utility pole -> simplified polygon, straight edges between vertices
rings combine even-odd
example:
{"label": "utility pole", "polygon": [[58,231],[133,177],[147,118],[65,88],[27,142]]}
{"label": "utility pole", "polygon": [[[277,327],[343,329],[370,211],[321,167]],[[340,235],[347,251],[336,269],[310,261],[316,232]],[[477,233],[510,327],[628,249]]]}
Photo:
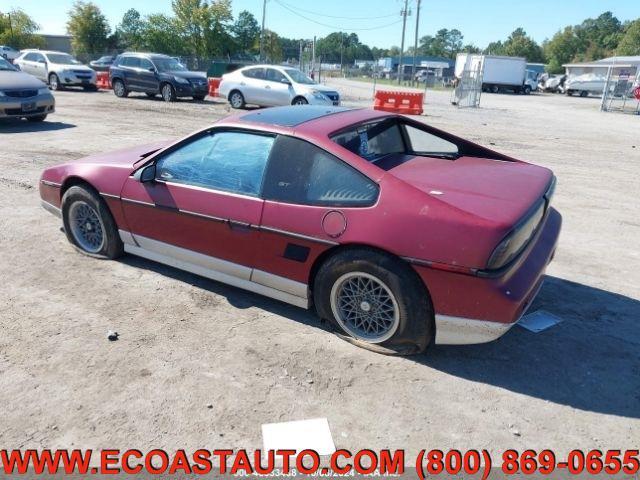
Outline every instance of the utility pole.
{"label": "utility pole", "polygon": [[303,68],[302,62],[304,61],[302,60],[303,54],[303,43],[302,39],[299,43],[299,70],[304,71]]}
{"label": "utility pole", "polygon": [[263,62],[264,58],[264,40],[265,28],[266,6],[267,0],[263,0],[263,1],[262,24],[260,38],[260,62]]}
{"label": "utility pole", "polygon": [[312,49],[312,53],[311,72],[311,77],[313,80],[314,76],[314,73],[316,57],[316,37],[315,34],[313,38]]}
{"label": "utility pole", "polygon": [[[419,28],[420,6],[421,0],[416,0],[417,4],[416,13],[415,36],[414,46],[413,59],[412,73],[411,77],[412,85],[415,79],[417,54],[419,35]],[[426,85],[426,79],[425,82]]]}
{"label": "utility pole", "polygon": [[404,47],[405,37],[406,23],[408,11],[408,0],[405,0],[404,4],[404,8],[401,13],[403,17],[402,39],[401,40],[400,54],[398,70],[398,84],[400,84],[402,79],[404,66],[403,63]]}
{"label": "utility pole", "polygon": [[341,38],[340,58],[340,75],[343,76],[343,60],[344,36],[343,32],[340,32]]}

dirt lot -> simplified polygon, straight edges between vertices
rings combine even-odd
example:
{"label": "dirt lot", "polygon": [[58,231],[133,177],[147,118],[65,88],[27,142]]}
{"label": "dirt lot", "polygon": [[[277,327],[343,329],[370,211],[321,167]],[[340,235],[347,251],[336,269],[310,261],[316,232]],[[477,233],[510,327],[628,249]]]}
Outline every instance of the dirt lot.
{"label": "dirt lot", "polygon": [[[327,417],[337,448],[406,448],[411,454],[422,448],[488,448],[495,453],[507,448],[554,448],[558,454],[574,448],[638,448],[640,430],[640,117],[598,113],[598,100],[549,96],[485,95],[479,110],[459,110],[449,104],[447,92],[429,92],[425,121],[504,152],[552,168],[560,180],[554,202],[565,218],[561,244],[534,309],[543,308],[564,319],[562,323],[538,335],[517,327],[495,343],[477,346],[432,348],[426,355],[409,358],[387,357],[359,349],[331,335],[311,313],[128,255],[120,261],[99,261],[76,254],[60,231],[60,221],[40,208],[36,182],[43,167],[92,153],[183,135],[227,114],[227,105],[212,102],[167,104],[142,97],[119,100],[110,93],[56,92],[58,111],[45,124],[0,123],[2,145],[0,179],[0,394],[0,443],[3,447],[162,448],[262,448],[261,423]],[[340,80],[348,105],[369,96],[370,86]],[[107,329],[117,330],[121,336],[117,343],[106,340]]]}

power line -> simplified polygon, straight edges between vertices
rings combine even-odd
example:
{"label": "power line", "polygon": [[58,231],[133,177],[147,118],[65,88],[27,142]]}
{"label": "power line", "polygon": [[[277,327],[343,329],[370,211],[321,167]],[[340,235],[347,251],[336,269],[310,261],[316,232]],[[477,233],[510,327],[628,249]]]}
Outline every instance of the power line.
{"label": "power line", "polygon": [[290,12],[299,17],[316,24],[329,28],[340,31],[360,31],[375,30],[388,27],[399,24],[403,21],[400,20],[387,24],[377,26],[373,27],[363,28],[350,28],[340,27],[333,25],[328,24],[314,20],[299,13],[289,7],[285,4],[278,0],[273,0],[277,3],[282,7],[286,9]]}
{"label": "power line", "polygon": [[370,20],[375,19],[397,17],[397,12],[389,14],[377,16],[365,17],[355,17],[339,16],[329,15],[322,13],[308,10],[279,1],[282,6],[287,5],[291,9],[322,17],[339,19],[350,20]]}

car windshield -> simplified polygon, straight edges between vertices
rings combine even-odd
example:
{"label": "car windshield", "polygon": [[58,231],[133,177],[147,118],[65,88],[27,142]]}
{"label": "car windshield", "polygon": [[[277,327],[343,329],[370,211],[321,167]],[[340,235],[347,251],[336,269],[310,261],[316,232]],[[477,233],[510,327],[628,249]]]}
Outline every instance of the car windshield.
{"label": "car windshield", "polygon": [[295,69],[283,69],[287,74],[295,83],[303,84],[307,84],[309,85],[317,83],[299,70]]}
{"label": "car windshield", "polygon": [[8,61],[1,57],[0,58],[0,71],[14,71],[17,69],[11,65]]}
{"label": "car windshield", "polygon": [[157,68],[159,72],[172,71],[188,71],[188,69],[177,60],[172,58],[154,58],[153,61]]}
{"label": "car windshield", "polygon": [[78,65],[82,63],[80,62],[70,55],[66,54],[47,54],[48,59],[51,63],[62,64],[67,64]]}

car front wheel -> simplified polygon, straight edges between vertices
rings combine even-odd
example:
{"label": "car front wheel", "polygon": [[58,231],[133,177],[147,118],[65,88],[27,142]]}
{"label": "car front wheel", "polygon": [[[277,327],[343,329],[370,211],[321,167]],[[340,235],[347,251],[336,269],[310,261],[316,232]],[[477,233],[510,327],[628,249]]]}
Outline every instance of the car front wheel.
{"label": "car front wheel", "polygon": [[62,210],[64,227],[67,238],[76,248],[87,255],[102,258],[115,259],[123,254],[123,244],[119,236],[116,224],[104,200],[95,193],[81,186],[72,186],[65,193],[62,200]]}
{"label": "car front wheel", "polygon": [[49,77],[49,85],[52,90],[58,91],[63,89],[62,83],[61,85],[58,75],[54,73],[51,73]]}
{"label": "car front wheel", "polygon": [[300,97],[297,97],[293,100],[292,105],[307,105],[308,103],[307,99],[303,97],[299,96]]}
{"label": "car front wheel", "polygon": [[168,84],[164,84],[161,91],[162,97],[165,102],[174,102],[176,99],[176,93],[174,88],[171,84],[167,83]]}
{"label": "car front wheel", "polygon": [[431,341],[433,330],[433,314],[428,294],[416,273],[406,264],[388,255],[367,249],[349,249],[334,255],[320,267],[313,285],[314,301],[319,316],[330,321],[338,330],[339,335],[357,345],[384,353],[399,354],[411,354],[423,352]]}

